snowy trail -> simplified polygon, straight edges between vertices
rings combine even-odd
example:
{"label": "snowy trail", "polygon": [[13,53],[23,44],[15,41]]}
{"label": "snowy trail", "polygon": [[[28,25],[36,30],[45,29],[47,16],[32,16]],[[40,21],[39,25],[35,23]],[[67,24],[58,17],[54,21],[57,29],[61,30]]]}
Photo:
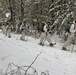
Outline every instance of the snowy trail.
{"label": "snowy trail", "polygon": [[[30,65],[37,55],[38,54],[41,52],[43,53],[41,54],[33,65],[33,67],[37,69],[38,73],[40,73],[42,71],[48,70],[50,73],[50,75],[76,75],[76,53],[72,53],[65,51],[59,50],[61,49],[61,45],[62,45],[59,41],[55,47],[50,47],[46,45],[42,47],[43,46],[38,45],[39,41],[39,39],[36,40],[30,37],[29,36],[29,40],[27,42],[19,41],[21,40],[16,40],[17,36],[10,38],[4,37],[4,35],[2,34],[0,34],[0,69],[3,69],[5,71],[7,67],[7,65],[11,62],[15,63],[16,64],[22,66],[26,65]],[[48,43],[46,42],[45,42],[46,44]]]}

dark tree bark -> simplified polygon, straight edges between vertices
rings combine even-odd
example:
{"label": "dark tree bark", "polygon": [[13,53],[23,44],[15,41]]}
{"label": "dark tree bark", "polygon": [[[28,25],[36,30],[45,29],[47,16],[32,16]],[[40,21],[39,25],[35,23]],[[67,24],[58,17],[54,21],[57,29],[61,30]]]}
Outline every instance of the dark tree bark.
{"label": "dark tree bark", "polygon": [[14,25],[15,21],[15,4],[14,6],[15,1],[13,0],[9,0],[9,8],[11,15],[10,20],[9,20],[14,27],[15,27],[15,23]]}
{"label": "dark tree bark", "polygon": [[24,15],[24,4],[23,0],[21,0],[21,21],[23,21]]}

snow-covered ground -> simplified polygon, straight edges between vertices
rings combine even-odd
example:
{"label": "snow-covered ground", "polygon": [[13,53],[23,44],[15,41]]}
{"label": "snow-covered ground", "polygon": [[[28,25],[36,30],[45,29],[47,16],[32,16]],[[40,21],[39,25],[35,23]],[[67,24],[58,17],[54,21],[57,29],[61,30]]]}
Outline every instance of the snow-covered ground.
{"label": "snow-covered ground", "polygon": [[3,70],[3,72],[5,72],[7,68],[9,63],[13,63],[19,66],[23,66],[27,65],[26,66],[31,64],[34,60],[37,55],[41,52],[42,52],[35,62],[32,66],[33,67],[37,70],[38,74],[39,75],[40,75],[40,73],[45,71],[49,71],[49,74],[52,75],[76,75],[76,54],[75,52],[71,53],[70,51],[65,51],[61,50],[63,43],[61,43],[59,39],[55,36],[52,40],[55,42],[57,42],[57,44],[53,47],[49,47],[49,45],[47,41],[45,42],[45,46],[41,47],[43,46],[38,45],[39,41],[39,39],[35,39],[30,37],[28,37],[28,41],[26,42],[22,41],[18,39],[15,39],[19,36],[17,35],[14,36],[12,33],[12,38],[8,38],[1,33],[0,34],[0,70],[4,69]]}

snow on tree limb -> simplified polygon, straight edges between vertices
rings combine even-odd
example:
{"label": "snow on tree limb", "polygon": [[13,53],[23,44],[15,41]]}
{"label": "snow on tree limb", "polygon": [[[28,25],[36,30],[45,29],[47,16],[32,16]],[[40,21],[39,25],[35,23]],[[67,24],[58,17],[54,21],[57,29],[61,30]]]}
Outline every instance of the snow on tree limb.
{"label": "snow on tree limb", "polygon": [[54,8],[50,9],[48,13],[49,13],[57,8],[60,8],[62,6],[60,5],[56,6]]}
{"label": "snow on tree limb", "polygon": [[57,5],[52,8],[48,11],[48,14],[56,9],[57,9],[61,7],[66,6],[66,4],[62,4],[64,5]]}
{"label": "snow on tree limb", "polygon": [[40,15],[40,17],[45,18],[46,18],[46,21],[48,19],[52,19],[48,16],[44,15]]}
{"label": "snow on tree limb", "polygon": [[73,12],[70,12],[70,13],[66,15],[66,16],[61,23],[61,26],[60,24],[59,31],[62,26],[68,19],[72,14],[73,16]]}
{"label": "snow on tree limb", "polygon": [[62,0],[57,0],[59,1],[56,1],[52,4],[50,6],[51,8],[54,4],[55,5],[61,1]]}
{"label": "snow on tree limb", "polygon": [[[62,21],[67,12],[66,12],[63,14],[58,16],[58,17],[54,22],[52,26],[52,27],[59,25],[57,24],[61,22],[58,20],[61,20]],[[53,29],[53,33],[56,29],[56,27]],[[61,24],[60,23],[60,25],[61,25]]]}

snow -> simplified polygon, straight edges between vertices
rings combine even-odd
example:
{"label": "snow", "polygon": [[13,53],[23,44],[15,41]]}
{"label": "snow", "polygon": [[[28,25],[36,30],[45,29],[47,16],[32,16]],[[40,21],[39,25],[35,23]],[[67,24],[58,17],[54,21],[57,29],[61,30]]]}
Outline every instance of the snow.
{"label": "snow", "polygon": [[13,63],[19,66],[25,66],[25,65],[27,66],[31,64],[34,60],[37,55],[41,52],[42,52],[35,62],[32,66],[33,67],[37,70],[38,74],[41,74],[41,72],[49,71],[49,74],[52,75],[76,75],[76,54],[75,52],[71,53],[70,51],[65,51],[61,50],[61,48],[63,44],[60,40],[60,39],[57,38],[57,36],[53,36],[52,40],[55,42],[57,42],[57,44],[53,47],[49,47],[49,45],[47,41],[45,42],[45,46],[41,47],[43,46],[38,45],[39,41],[39,39],[35,39],[31,37],[28,37],[28,41],[26,42],[20,40],[18,39],[20,38],[16,39],[19,35],[16,35],[12,34],[12,38],[7,38],[9,37],[5,36],[1,33],[0,34],[0,70],[4,70],[2,71],[5,72],[7,68],[9,63]]}
{"label": "snow", "polygon": [[10,13],[6,13],[6,14],[7,19],[10,15]]}

